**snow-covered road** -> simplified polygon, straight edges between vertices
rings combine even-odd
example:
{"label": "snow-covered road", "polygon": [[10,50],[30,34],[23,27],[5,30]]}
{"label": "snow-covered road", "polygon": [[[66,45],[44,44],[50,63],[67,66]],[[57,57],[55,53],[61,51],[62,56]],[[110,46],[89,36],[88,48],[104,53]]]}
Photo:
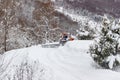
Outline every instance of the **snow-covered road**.
{"label": "snow-covered road", "polygon": [[[42,63],[51,69],[52,72],[55,80],[109,80],[107,79],[111,80],[115,80],[120,79],[120,74],[116,73],[118,72],[114,72],[107,70],[98,70],[100,69],[96,70],[95,68],[95,64],[89,55],[90,54],[87,54],[89,47],[89,45],[93,42],[91,41],[76,41],[72,42],[68,42],[65,46],[57,48],[53,49],[55,48],[45,48],[39,49],[36,47],[29,49],[29,56],[33,59],[39,59],[40,63]],[[118,75],[118,77],[115,76]]]}
{"label": "snow-covered road", "polygon": [[[52,77],[50,78],[52,79],[48,78],[44,80],[120,80],[120,74],[119,72],[115,72],[110,70],[98,69],[94,66],[96,65],[94,62],[91,58],[89,54],[87,53],[89,48],[89,45],[91,45],[92,41],[86,41],[88,40],[84,41],[77,41],[69,42],[64,46],[58,47],[60,48],[43,48],[40,46],[34,46],[29,48],[23,49],[17,51],[17,55],[13,58],[16,58],[12,61],[17,63],[14,63],[14,65],[19,63],[21,57],[22,60],[24,56],[24,59],[26,54],[33,60],[40,60],[38,61],[46,67],[49,71],[49,73],[48,74]],[[9,51],[9,57],[12,53],[11,58],[13,54],[14,55],[15,55],[15,51],[11,51],[11,53]]]}

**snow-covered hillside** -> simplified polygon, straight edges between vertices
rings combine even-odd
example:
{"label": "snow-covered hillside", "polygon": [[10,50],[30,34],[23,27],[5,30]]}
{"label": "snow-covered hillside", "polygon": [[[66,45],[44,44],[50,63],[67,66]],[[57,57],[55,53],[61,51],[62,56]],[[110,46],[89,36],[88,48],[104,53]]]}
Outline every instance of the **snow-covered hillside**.
{"label": "snow-covered hillside", "polygon": [[[35,71],[33,77],[34,76],[31,80],[68,80],[120,80],[120,72],[116,72],[111,70],[102,69],[98,68],[90,56],[88,52],[89,46],[93,41],[88,40],[84,41],[80,40],[74,40],[76,41],[68,42],[65,46],[61,46],[57,48],[42,48],[41,45],[29,47],[29,48],[14,50],[7,52],[4,55],[4,57],[2,65],[0,65],[1,69],[0,70],[0,80],[10,80],[11,77],[15,75],[14,73],[20,65],[22,61],[23,62],[27,61],[29,63],[24,64],[23,66],[30,64],[32,65],[32,70]],[[17,80],[19,79],[14,79],[18,76],[16,76],[11,79],[13,80]],[[25,69],[30,67],[25,67],[21,69]],[[28,75],[26,74],[22,77],[26,77]],[[25,78],[21,80],[30,80]]]}
{"label": "snow-covered hillside", "polygon": [[61,6],[59,5],[63,6],[68,9],[72,9],[76,11],[77,12],[81,10],[81,9],[86,10],[87,10],[88,13],[92,13],[91,17],[94,13],[95,14],[102,15],[107,14],[111,15],[117,18],[120,17],[120,13],[119,15],[120,9],[119,11],[120,5],[120,0],[56,0],[57,5]]}

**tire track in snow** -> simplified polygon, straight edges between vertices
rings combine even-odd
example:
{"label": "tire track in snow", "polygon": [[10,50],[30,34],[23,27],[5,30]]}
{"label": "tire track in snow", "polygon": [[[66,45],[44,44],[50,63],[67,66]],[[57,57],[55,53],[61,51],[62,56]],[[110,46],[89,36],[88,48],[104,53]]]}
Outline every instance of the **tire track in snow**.
{"label": "tire track in snow", "polygon": [[[48,55],[46,55],[47,58],[51,64],[52,63],[52,65],[54,65],[55,68],[57,68],[62,71],[61,72],[64,72],[67,74],[71,77],[71,76],[75,78],[74,80],[82,80],[78,75],[75,75],[76,73],[81,73],[81,72],[84,73],[84,71],[80,70],[80,66],[77,65],[77,63],[75,64],[74,62],[71,62],[65,59],[65,55],[73,60],[73,57],[74,57],[74,60],[77,56],[73,56],[72,58],[71,54],[69,55],[68,54],[65,54],[65,52],[64,51],[61,51],[61,54],[57,54],[58,50],[55,51],[50,53]],[[74,75],[73,75],[74,72]],[[57,52],[56,52],[57,51]],[[65,55],[64,54],[65,54]],[[79,58],[79,57],[78,57]],[[72,73],[72,74],[71,73]],[[72,79],[71,79],[72,80]]]}

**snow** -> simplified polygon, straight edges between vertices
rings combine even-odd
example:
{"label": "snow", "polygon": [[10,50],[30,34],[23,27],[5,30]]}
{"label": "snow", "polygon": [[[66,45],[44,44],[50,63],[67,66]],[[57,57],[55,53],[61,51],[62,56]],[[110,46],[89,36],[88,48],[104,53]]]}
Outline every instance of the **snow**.
{"label": "snow", "polygon": [[116,60],[120,62],[120,56],[118,55],[114,55],[116,56],[112,55],[108,57],[107,60],[109,63],[109,68],[112,69],[113,67],[113,65]]}
{"label": "snow", "polygon": [[50,0],[53,2],[55,2],[55,0]]}
{"label": "snow", "polygon": [[[69,16],[73,21],[77,21],[77,22],[81,21],[85,21],[88,20],[88,17],[83,16],[81,15],[73,14],[71,10],[71,13],[70,13],[65,9],[62,7],[58,7],[56,8],[55,9],[55,10],[61,13],[64,13],[64,15]],[[92,23],[92,19],[91,22],[89,23]]]}
{"label": "snow", "polygon": [[108,57],[107,61],[109,61],[109,68],[112,69],[113,68],[113,64],[115,61],[115,56],[112,55]]}
{"label": "snow", "polygon": [[89,32],[87,31],[80,32],[80,30],[78,33],[83,36],[83,35],[88,36],[89,34]]}
{"label": "snow", "polygon": [[[64,15],[68,17],[73,21],[78,22],[78,24],[81,30],[82,26],[84,30],[85,25],[86,26],[90,27],[88,29],[95,31],[95,35],[93,35],[93,37],[97,36],[98,33],[100,29],[101,24],[100,26],[99,22],[97,22],[87,16],[83,16],[82,14],[75,14],[74,11],[70,10],[70,11],[66,9],[63,7],[56,7],[55,10],[59,12],[64,14]],[[84,33],[83,31],[82,35],[88,35],[88,33],[86,32]],[[80,30],[78,33],[78,35],[80,31],[81,32]],[[87,22],[87,26],[86,24]],[[90,32],[90,31],[89,30],[89,32]],[[80,32],[80,34],[81,34],[81,33]]]}
{"label": "snow", "polygon": [[[98,65],[96,65],[88,52],[89,46],[94,42],[91,40],[77,40],[73,41],[67,42],[65,46],[61,46],[58,48],[42,48],[41,45],[34,46],[27,48],[15,50],[9,51],[4,54],[5,58],[4,62],[7,64],[9,63],[9,66],[5,69],[4,74],[8,74],[7,72],[11,69],[15,69],[11,66],[20,65],[21,61],[27,59],[25,58],[29,58],[28,60],[32,62],[33,61],[39,61],[40,65],[42,65],[43,68],[44,66],[45,72],[43,77],[42,75],[43,80],[120,80],[120,72],[116,72],[111,70],[104,69],[100,69],[96,67]],[[1,77],[0,75],[0,80],[6,80],[2,78]],[[36,80],[38,79],[33,79]],[[10,64],[9,62],[10,60]]]}

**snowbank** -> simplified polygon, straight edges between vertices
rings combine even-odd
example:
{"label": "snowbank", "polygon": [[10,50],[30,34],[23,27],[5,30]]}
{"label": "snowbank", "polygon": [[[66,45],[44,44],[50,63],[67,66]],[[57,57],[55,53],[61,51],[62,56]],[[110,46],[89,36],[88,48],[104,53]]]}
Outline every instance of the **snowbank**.
{"label": "snowbank", "polygon": [[[120,80],[120,74],[119,72],[115,72],[110,70],[100,69],[98,69],[94,66],[96,65],[87,52],[88,52],[89,46],[94,41],[84,40],[86,41],[79,40],[81,41],[77,40],[76,41],[72,41],[67,43],[65,46],[61,46],[58,48],[43,48],[39,45],[40,46],[33,46],[28,48],[16,50],[10,51],[5,54],[6,62],[10,60],[11,60],[9,65],[12,65],[7,67],[4,73],[4,74],[8,74],[6,72],[11,69],[13,65],[20,65],[21,61],[25,59],[26,57],[30,58],[27,60],[34,61],[39,61],[39,62],[45,71],[44,76],[42,76],[44,80]],[[0,80],[4,80],[6,79],[2,79]],[[36,78],[35,80],[37,80]]]}

